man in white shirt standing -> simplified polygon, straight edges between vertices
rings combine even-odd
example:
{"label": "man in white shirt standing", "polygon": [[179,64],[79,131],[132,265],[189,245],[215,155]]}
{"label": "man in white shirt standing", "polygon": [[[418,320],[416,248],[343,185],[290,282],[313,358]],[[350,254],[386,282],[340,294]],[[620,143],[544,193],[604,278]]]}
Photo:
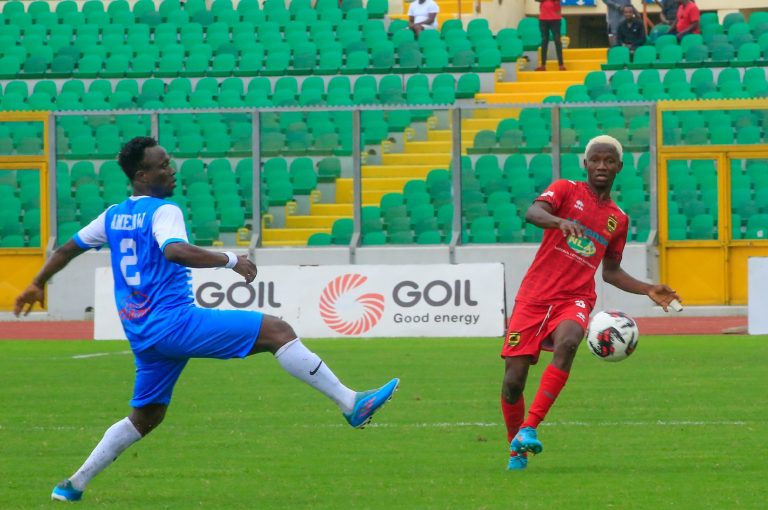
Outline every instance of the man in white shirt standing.
{"label": "man in white shirt standing", "polygon": [[434,0],[417,0],[412,2],[408,10],[409,22],[409,27],[414,33],[417,38],[422,30],[437,30],[437,22],[436,17],[439,12],[439,7]]}

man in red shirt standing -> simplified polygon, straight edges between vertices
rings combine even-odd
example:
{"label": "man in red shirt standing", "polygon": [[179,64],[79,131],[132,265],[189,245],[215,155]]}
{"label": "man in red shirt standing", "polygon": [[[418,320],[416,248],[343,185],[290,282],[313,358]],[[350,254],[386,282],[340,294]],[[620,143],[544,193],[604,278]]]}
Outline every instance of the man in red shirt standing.
{"label": "man in red shirt standing", "polygon": [[700,34],[700,10],[694,1],[690,0],[676,0],[678,7],[675,26],[668,32],[671,34],[676,34],[679,41],[687,34]]}
{"label": "man in red shirt standing", "polygon": [[541,3],[540,10],[539,23],[542,37],[541,56],[541,60],[540,65],[535,69],[538,71],[546,71],[546,66],[550,31],[553,37],[560,70],[566,70],[563,59],[563,53],[561,37],[561,22],[562,18],[561,11],[561,4],[560,0],[535,0]]}
{"label": "man in red shirt standing", "polygon": [[[508,463],[509,470],[524,469],[527,465],[527,452],[538,453],[543,449],[535,431],[566,383],[577,349],[582,339],[596,299],[594,277],[601,262],[603,280],[627,292],[647,295],[665,310],[672,300],[680,298],[675,291],[663,284],[651,284],[637,280],[624,271],[620,265],[629,227],[628,216],[611,200],[610,193],[616,175],[621,171],[623,151],[621,144],[610,136],[602,135],[591,140],[586,147],[584,165],[587,170],[587,181],[557,180],[540,195],[526,213],[526,220],[546,230],[539,249],[520,286],[501,354],[505,361],[505,373],[502,387],[501,402],[511,453]],[[526,419],[523,393],[530,365],[537,363],[541,349],[553,352],[552,360],[543,373],[540,385]]]}

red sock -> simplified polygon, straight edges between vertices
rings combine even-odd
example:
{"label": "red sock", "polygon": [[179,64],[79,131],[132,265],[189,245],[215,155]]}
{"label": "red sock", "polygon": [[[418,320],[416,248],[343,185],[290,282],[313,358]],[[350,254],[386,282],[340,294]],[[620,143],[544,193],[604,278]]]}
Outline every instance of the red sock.
{"label": "red sock", "polygon": [[536,428],[545,417],[568,379],[569,373],[559,369],[550,364],[545,370],[542,376],[541,382],[533,402],[529,410],[528,417],[522,425],[522,427],[529,427]]}
{"label": "red sock", "polygon": [[506,402],[502,396],[501,401],[501,406],[503,415],[507,430],[507,443],[511,442],[513,438],[517,433],[523,421],[525,413],[525,406],[524,397],[521,395],[517,401],[513,404]]}

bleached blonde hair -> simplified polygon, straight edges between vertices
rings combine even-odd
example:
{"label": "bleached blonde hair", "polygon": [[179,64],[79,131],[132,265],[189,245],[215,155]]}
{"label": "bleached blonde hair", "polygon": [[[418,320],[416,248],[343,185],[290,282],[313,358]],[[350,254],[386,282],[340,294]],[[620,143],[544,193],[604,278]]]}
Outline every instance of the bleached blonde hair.
{"label": "bleached blonde hair", "polygon": [[591,139],[588,143],[585,149],[585,159],[588,159],[591,150],[595,145],[600,144],[604,144],[612,146],[617,152],[620,161],[624,160],[623,159],[623,148],[620,142],[615,138],[611,136],[607,135],[600,135]]}

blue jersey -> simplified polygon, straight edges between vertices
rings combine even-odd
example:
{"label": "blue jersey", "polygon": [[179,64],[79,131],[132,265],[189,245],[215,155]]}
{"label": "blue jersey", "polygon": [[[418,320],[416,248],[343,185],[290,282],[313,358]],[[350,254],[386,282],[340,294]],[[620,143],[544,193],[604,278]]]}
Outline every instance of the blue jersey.
{"label": "blue jersey", "polygon": [[83,248],[92,248],[107,243],[111,251],[111,261],[114,278],[114,294],[118,313],[126,334],[134,351],[142,351],[175,331],[180,309],[194,306],[190,270],[184,266],[168,261],[163,254],[164,248],[170,243],[187,241],[182,214],[177,205],[165,200],[151,197],[133,197],[109,208],[90,224],[75,235],[74,241]]}

